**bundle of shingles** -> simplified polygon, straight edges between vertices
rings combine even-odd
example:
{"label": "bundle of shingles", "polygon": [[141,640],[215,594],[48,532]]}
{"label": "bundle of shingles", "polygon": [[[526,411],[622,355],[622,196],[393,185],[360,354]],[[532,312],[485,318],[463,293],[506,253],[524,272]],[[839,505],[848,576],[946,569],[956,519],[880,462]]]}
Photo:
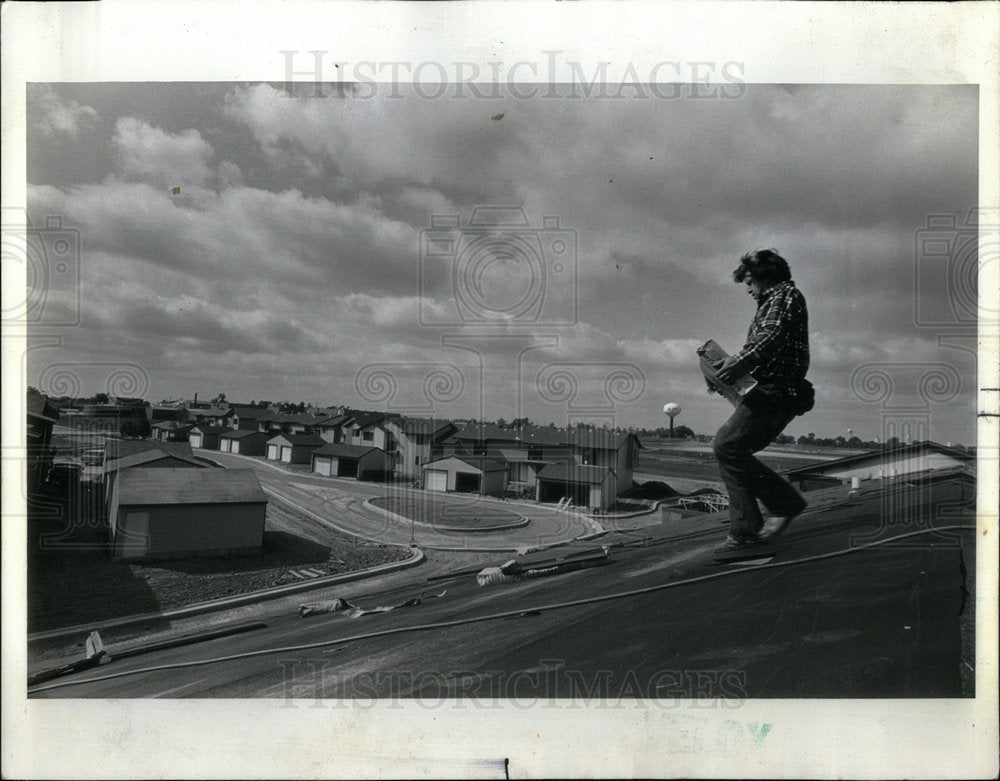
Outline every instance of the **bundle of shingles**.
{"label": "bundle of shingles", "polygon": [[484,586],[513,582],[524,579],[567,572],[587,567],[603,565],[611,561],[609,547],[583,544],[571,544],[565,546],[526,553],[508,561],[497,567],[487,567],[477,574],[477,584]]}
{"label": "bundle of shingles", "polygon": [[298,609],[299,614],[302,618],[314,615],[336,612],[343,612],[351,618],[357,618],[367,615],[388,612],[400,608],[418,606],[426,599],[439,598],[444,597],[447,592],[443,590],[441,593],[427,595],[421,594],[398,604],[386,606],[378,606],[371,608],[364,608],[357,606],[342,598],[300,605]]}

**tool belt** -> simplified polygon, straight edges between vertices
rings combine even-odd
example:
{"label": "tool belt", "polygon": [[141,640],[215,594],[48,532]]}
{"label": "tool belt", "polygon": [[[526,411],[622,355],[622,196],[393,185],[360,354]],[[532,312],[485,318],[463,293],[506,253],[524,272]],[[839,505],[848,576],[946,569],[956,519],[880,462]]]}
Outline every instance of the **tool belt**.
{"label": "tool belt", "polygon": [[811,382],[803,378],[786,384],[769,383],[765,382],[759,384],[744,397],[744,401],[751,409],[774,408],[786,410],[800,416],[812,410],[815,404],[815,389]]}

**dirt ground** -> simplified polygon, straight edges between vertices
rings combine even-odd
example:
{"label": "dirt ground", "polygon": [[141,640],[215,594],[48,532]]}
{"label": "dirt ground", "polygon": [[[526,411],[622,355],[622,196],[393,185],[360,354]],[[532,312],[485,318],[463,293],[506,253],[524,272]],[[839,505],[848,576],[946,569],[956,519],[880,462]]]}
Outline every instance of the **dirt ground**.
{"label": "dirt ground", "polygon": [[[81,529],[78,534],[58,536],[59,544],[34,545],[28,555],[28,632],[37,632],[83,623],[165,610],[290,583],[317,576],[353,571],[406,558],[410,554],[407,549],[352,540],[330,532],[324,545],[279,529],[293,528],[298,523],[312,525],[310,520],[297,517],[299,513],[272,500],[268,504],[263,549],[258,555],[240,555],[129,563],[111,559],[101,545],[102,529]],[[83,548],[70,546],[83,541]]]}
{"label": "dirt ground", "polygon": [[427,494],[420,496],[391,496],[374,498],[371,502],[385,509],[426,524],[468,528],[491,527],[518,522],[523,517],[516,512],[485,502],[477,502],[474,497],[465,497],[467,501],[460,503]]}

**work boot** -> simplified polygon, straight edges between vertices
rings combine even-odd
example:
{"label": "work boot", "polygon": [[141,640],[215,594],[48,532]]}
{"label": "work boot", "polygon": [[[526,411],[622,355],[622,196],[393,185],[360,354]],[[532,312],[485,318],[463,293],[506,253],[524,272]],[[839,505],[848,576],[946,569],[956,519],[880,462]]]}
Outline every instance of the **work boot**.
{"label": "work boot", "polygon": [[770,516],[765,519],[764,525],[758,535],[761,541],[768,542],[775,540],[783,534],[799,514],[799,513],[780,516]]}
{"label": "work boot", "polygon": [[742,539],[737,537],[730,533],[718,550],[727,551],[733,551],[740,550],[760,544],[762,540],[759,535],[750,538]]}

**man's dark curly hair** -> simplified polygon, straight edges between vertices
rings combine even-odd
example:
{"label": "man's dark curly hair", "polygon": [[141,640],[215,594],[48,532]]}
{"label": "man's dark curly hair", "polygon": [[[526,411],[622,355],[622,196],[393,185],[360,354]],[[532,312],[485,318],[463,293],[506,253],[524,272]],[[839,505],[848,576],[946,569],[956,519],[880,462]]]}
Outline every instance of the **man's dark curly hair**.
{"label": "man's dark curly hair", "polygon": [[762,282],[771,285],[790,280],[791,274],[787,261],[783,258],[773,249],[758,249],[742,255],[740,264],[733,272],[734,281],[741,284],[748,276],[753,280]]}

